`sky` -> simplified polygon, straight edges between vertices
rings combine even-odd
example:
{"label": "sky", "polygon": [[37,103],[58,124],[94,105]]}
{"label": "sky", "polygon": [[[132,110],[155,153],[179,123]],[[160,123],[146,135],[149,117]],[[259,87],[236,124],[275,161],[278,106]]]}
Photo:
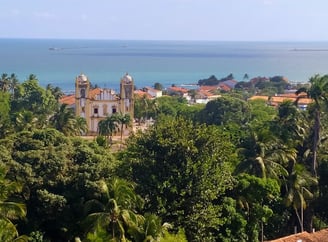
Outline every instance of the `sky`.
{"label": "sky", "polygon": [[108,39],[131,40],[199,40],[222,41],[328,41],[328,12],[328,0],[193,0],[47,0],[0,0],[1,11],[0,18],[0,38],[45,38],[68,39]]}

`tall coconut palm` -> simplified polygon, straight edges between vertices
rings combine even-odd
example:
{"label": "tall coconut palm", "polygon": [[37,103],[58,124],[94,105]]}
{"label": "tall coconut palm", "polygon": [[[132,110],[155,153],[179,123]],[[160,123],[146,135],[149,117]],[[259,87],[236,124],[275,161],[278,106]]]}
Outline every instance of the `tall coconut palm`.
{"label": "tall coconut palm", "polygon": [[117,122],[115,117],[113,116],[109,116],[99,122],[98,125],[98,131],[99,135],[105,136],[107,141],[112,138],[113,133],[117,127]]}
{"label": "tall coconut palm", "polygon": [[13,72],[10,76],[10,90],[13,97],[14,99],[16,95],[16,93],[17,91],[19,86],[19,82],[17,77]]}
{"label": "tall coconut palm", "polygon": [[60,88],[59,87],[55,87],[50,84],[49,84],[46,86],[46,90],[50,91],[53,95],[57,101],[62,97],[64,96],[64,94]]}
{"label": "tall coconut palm", "polygon": [[66,135],[75,135],[79,132],[76,128],[76,118],[73,110],[68,108],[67,104],[61,104],[58,109],[56,113],[49,119],[50,123],[54,128],[63,133]]}
{"label": "tall coconut palm", "polygon": [[294,211],[300,226],[302,232],[303,230],[303,213],[309,203],[306,202],[313,198],[313,194],[310,189],[310,187],[317,184],[318,182],[316,178],[311,176],[304,168],[301,164],[295,164],[286,181],[285,187],[286,191],[285,200],[286,205],[292,207]]}
{"label": "tall coconut palm", "polygon": [[276,138],[266,129],[254,131],[251,127],[249,131],[249,135],[245,141],[243,147],[239,148],[238,150],[242,160],[237,166],[235,172],[237,174],[243,173],[247,173],[253,175],[264,178],[268,177],[273,178],[278,178],[282,176],[286,176],[288,173],[285,167],[285,165],[289,159],[295,159],[296,155],[296,149],[289,149],[282,144],[280,144]]}
{"label": "tall coconut palm", "polygon": [[270,129],[274,136],[279,139],[279,147],[285,147],[285,150],[293,151],[295,152],[293,157],[288,157],[290,158],[285,164],[288,166],[285,166],[290,173],[296,161],[296,159],[300,158],[303,148],[308,136],[309,128],[306,117],[304,112],[297,108],[294,102],[286,101],[279,105],[278,110],[278,114],[275,119],[270,122]]}
{"label": "tall coconut palm", "polygon": [[7,73],[3,73],[0,78],[0,90],[4,92],[6,92],[10,90],[10,78]]}
{"label": "tall coconut palm", "polygon": [[123,140],[123,134],[124,128],[131,126],[131,124],[132,120],[130,115],[128,114],[124,114],[124,115],[120,113],[121,114],[116,114],[115,117],[116,120],[120,126],[120,130],[121,144]]}
{"label": "tall coconut palm", "polygon": [[313,129],[313,133],[312,154],[312,166],[311,164],[312,175],[317,176],[316,168],[317,170],[317,156],[318,148],[320,141],[321,116],[322,109],[322,105],[328,101],[328,75],[321,76],[317,74],[309,79],[310,84],[309,88],[303,87],[297,90],[296,94],[301,94],[299,93],[305,92],[309,98],[313,99],[314,103],[313,104],[314,124]]}
{"label": "tall coconut palm", "polygon": [[15,182],[12,182],[6,179],[6,175],[7,171],[6,167],[1,163],[0,166],[0,241],[8,242],[13,240],[18,236],[18,232],[14,223],[12,221],[26,217],[26,208],[24,204],[10,201],[8,200],[11,195],[17,192],[21,192],[21,185]]}
{"label": "tall coconut palm", "polygon": [[102,190],[103,196],[103,200],[90,200],[85,205],[85,211],[88,215],[85,223],[92,225],[90,232],[96,231],[99,227],[109,232],[110,236],[113,241],[127,241],[126,238],[129,230],[135,231],[140,229],[144,221],[144,217],[137,214],[137,209],[142,207],[144,201],[134,191],[134,186],[130,183],[124,180],[119,179],[115,179],[111,182],[107,184],[104,180],[99,182],[100,189]]}

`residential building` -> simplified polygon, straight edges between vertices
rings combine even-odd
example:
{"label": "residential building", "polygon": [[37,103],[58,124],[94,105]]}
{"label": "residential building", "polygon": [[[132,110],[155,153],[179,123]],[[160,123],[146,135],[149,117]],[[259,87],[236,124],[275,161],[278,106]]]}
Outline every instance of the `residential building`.
{"label": "residential building", "polygon": [[162,96],[162,91],[160,90],[155,89],[151,87],[146,87],[144,88],[145,92],[147,92],[150,96],[151,94],[152,98],[157,98]]}
{"label": "residential building", "polygon": [[292,102],[295,102],[297,99],[297,104],[300,109],[305,110],[309,104],[313,102],[313,100],[309,98],[302,94],[297,95],[294,93],[289,93],[285,94],[281,94],[273,96],[267,96],[261,95],[263,96],[257,95],[253,96],[248,100],[263,100],[269,105],[273,106],[277,106],[283,102],[288,100]]}

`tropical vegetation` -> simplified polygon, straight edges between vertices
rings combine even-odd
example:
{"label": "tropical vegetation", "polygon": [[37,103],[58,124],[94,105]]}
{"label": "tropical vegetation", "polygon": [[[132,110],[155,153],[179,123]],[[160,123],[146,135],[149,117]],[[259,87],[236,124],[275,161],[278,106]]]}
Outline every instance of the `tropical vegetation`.
{"label": "tropical vegetation", "polygon": [[[107,117],[99,122],[97,138],[90,140],[83,137],[87,132],[85,120],[75,116],[73,111],[59,100],[63,94],[59,88],[49,85],[45,88],[40,86],[35,74],[20,83],[15,75],[2,74],[0,80],[0,240],[7,241],[141,241],[245,241],[249,242],[274,239],[298,231],[326,228],[328,223],[328,178],[327,133],[328,76],[314,75],[307,84],[298,88],[297,92],[314,100],[305,110],[298,109],[297,102],[286,101],[277,107],[268,106],[264,101],[245,99],[244,90],[237,89],[203,105],[190,105],[181,97],[163,97],[151,100],[144,97],[136,97],[134,113],[137,124],[153,120],[146,130],[135,132],[124,140],[124,130],[131,129],[132,117],[122,114]],[[110,142],[113,135],[118,137],[122,149],[114,150]],[[271,85],[259,85],[255,88],[269,88],[262,93],[272,89]],[[281,79],[272,78],[271,82],[282,84]]]}

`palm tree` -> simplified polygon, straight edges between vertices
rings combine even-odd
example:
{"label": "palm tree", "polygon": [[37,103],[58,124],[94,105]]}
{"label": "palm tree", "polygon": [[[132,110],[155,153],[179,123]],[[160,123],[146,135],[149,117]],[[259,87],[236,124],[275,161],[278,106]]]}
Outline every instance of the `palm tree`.
{"label": "palm tree", "polygon": [[109,116],[99,122],[98,125],[98,131],[99,135],[105,136],[107,141],[110,139],[113,133],[117,127],[117,125],[116,118],[113,116]]}
{"label": "palm tree", "polygon": [[76,129],[78,133],[78,135],[85,135],[87,133],[88,129],[86,119],[82,117],[76,117]]}
{"label": "palm tree", "polygon": [[67,104],[61,104],[58,109],[56,113],[49,119],[50,123],[54,128],[63,133],[66,135],[75,135],[80,133],[79,129],[78,131],[76,125],[77,121],[73,110],[68,108]]}
{"label": "palm tree", "polygon": [[312,166],[311,164],[312,175],[317,176],[316,168],[317,170],[317,154],[318,148],[320,141],[321,116],[322,108],[322,103],[327,103],[328,99],[328,75],[320,76],[318,74],[310,78],[309,83],[310,81],[310,87],[308,88],[303,87],[297,90],[296,95],[301,94],[299,93],[305,92],[309,98],[313,99],[314,103],[313,104],[314,124],[313,129],[314,135],[313,133],[312,156]]}
{"label": "palm tree", "polygon": [[134,231],[133,234],[141,230],[141,226],[144,222],[144,216],[138,215],[136,210],[143,206],[143,201],[141,197],[134,192],[134,186],[130,183],[124,180],[119,179],[115,179],[109,183],[100,180],[99,185],[103,194],[103,203],[99,200],[90,200],[85,205],[85,211],[88,215],[85,223],[93,226],[92,227],[90,233],[108,231],[112,240],[115,241],[125,241],[129,231]]}
{"label": "palm tree", "polygon": [[3,73],[0,78],[0,90],[4,92],[6,92],[10,90],[10,78],[7,73]]}
{"label": "palm tree", "polygon": [[13,72],[10,77],[10,90],[12,94],[13,97],[15,98],[17,90],[19,86],[19,82],[17,77]]}
{"label": "palm tree", "polygon": [[278,116],[272,122],[272,130],[282,141],[284,143],[294,147],[297,145],[302,144],[307,135],[308,127],[305,121],[304,113],[300,111],[294,103],[290,101],[285,101],[279,105],[278,110]]}
{"label": "palm tree", "polygon": [[235,174],[246,173],[257,176],[263,178],[269,177],[272,178],[277,178],[288,175],[287,169],[285,167],[289,160],[295,160],[297,154],[295,149],[286,147],[285,145],[280,143],[269,131],[264,129],[255,131],[250,127],[249,135],[244,143],[244,147],[239,148],[238,151],[242,158],[242,160],[237,166],[235,170]]}
{"label": "palm tree", "polygon": [[13,241],[18,236],[18,232],[14,223],[13,224],[13,220],[24,218],[26,215],[26,208],[24,204],[15,202],[8,201],[8,198],[13,194],[21,191],[22,186],[16,182],[12,182],[6,179],[6,175],[7,171],[6,167],[2,164],[0,164],[0,188],[1,186],[0,193],[0,241]]}
{"label": "palm tree", "polygon": [[245,73],[243,77],[243,79],[244,81],[249,79],[249,77],[247,73]]}
{"label": "palm tree", "polygon": [[31,80],[29,81],[34,80],[38,80],[37,76],[34,74],[30,74],[28,78],[28,80]]}
{"label": "palm tree", "polygon": [[24,110],[15,114],[15,129],[18,131],[26,130],[30,131],[36,128],[38,128],[39,121],[37,117],[33,114],[33,112],[26,110]]}
{"label": "palm tree", "polygon": [[60,88],[58,87],[54,87],[50,84],[49,84],[46,86],[46,90],[49,90],[55,98],[58,101],[60,98],[64,96],[64,94]]}
{"label": "palm tree", "polygon": [[295,164],[286,181],[285,187],[286,191],[285,200],[286,205],[292,207],[294,211],[300,226],[302,232],[303,230],[303,213],[306,208],[308,203],[305,201],[312,199],[313,195],[309,188],[314,185],[318,183],[317,179],[313,177],[305,170],[303,166],[299,164]]}
{"label": "palm tree", "polygon": [[124,126],[127,127],[131,125],[131,120],[132,122],[130,114],[124,114],[124,116],[121,112],[120,114],[116,114],[115,117],[116,121],[120,124],[120,128],[121,144],[123,140],[123,134]]}

